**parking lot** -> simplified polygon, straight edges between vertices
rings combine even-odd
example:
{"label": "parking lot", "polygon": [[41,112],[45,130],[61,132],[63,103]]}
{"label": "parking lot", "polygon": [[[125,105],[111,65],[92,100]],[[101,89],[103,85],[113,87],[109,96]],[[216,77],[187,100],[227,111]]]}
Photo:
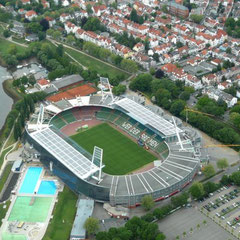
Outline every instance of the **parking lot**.
{"label": "parking lot", "polygon": [[186,239],[189,240],[235,240],[237,239],[228,232],[223,228],[221,227],[211,219],[206,216],[199,211],[196,207],[192,207],[187,209],[183,208],[163,219],[163,220],[158,222],[159,228],[166,236],[166,240],[172,240],[177,239],[177,235],[180,240]]}
{"label": "parking lot", "polygon": [[238,238],[240,237],[240,191],[238,188],[234,187],[224,187],[219,190],[213,194],[211,194],[212,196],[205,201],[201,203],[199,207],[201,212],[205,214],[205,215],[213,220],[213,221],[224,229]]}

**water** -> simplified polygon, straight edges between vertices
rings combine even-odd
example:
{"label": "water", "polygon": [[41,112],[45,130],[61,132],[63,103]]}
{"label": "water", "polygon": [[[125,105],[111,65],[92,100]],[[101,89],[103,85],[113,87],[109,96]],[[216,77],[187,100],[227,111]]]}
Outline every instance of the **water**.
{"label": "water", "polygon": [[54,181],[41,181],[41,183],[37,193],[38,194],[54,195],[56,192],[56,186]]}
{"label": "water", "polygon": [[5,121],[7,116],[11,109],[12,103],[13,105],[13,100],[4,92],[2,82],[3,84],[4,80],[11,78],[10,74],[11,73],[7,72],[7,69],[0,66],[0,129],[1,129]]}
{"label": "water", "polygon": [[20,189],[19,193],[25,193],[30,194],[34,193],[35,188],[40,176],[43,169],[44,168],[38,167],[29,167],[25,176],[24,180]]}

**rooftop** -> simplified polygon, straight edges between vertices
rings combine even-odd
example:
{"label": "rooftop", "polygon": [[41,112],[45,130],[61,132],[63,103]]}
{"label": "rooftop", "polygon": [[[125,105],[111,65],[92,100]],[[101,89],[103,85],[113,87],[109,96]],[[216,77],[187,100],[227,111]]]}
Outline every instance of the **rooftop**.
{"label": "rooftop", "polygon": [[86,237],[86,231],[84,228],[84,224],[86,220],[90,217],[91,217],[94,207],[94,200],[82,199],[80,199],[78,203],[77,210],[73,226],[71,233],[71,238],[76,238],[85,239]]}

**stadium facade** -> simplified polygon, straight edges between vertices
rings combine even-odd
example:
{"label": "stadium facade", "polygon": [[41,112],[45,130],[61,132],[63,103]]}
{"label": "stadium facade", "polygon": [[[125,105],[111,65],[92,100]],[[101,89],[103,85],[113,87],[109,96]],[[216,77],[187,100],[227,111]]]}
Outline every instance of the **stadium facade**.
{"label": "stadium facade", "polygon": [[[85,195],[98,201],[109,202],[114,206],[119,204],[131,207],[137,206],[141,201],[142,197],[146,195],[151,195],[155,201],[164,199],[178,192],[193,180],[193,178],[199,170],[200,162],[199,156],[200,152],[198,147],[201,139],[191,130],[182,128],[181,121],[175,124],[150,106],[148,107],[128,98],[122,98],[113,102],[107,98],[103,99],[98,96],[89,96],[68,100],[63,100],[57,103],[46,103],[45,110],[45,122],[40,126],[32,121],[28,123],[25,133],[25,140],[31,144],[40,154],[40,160],[53,174],[57,176],[74,191]],[[117,176],[103,173],[101,179],[96,180],[100,169],[99,164],[91,161],[93,156],[61,132],[61,128],[65,125],[83,120],[86,121],[94,118],[103,121],[108,121],[126,132],[137,140],[141,139],[145,145],[158,154],[160,160],[155,162],[154,167],[148,170],[134,174]]]}

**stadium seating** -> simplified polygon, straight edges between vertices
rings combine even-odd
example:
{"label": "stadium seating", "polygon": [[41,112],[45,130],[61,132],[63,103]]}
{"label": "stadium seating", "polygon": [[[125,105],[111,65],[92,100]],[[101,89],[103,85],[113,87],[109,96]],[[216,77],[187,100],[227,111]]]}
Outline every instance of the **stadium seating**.
{"label": "stadium seating", "polygon": [[77,120],[81,120],[81,113],[82,109],[80,108],[76,108],[72,109],[72,112],[73,114],[76,119]]}
{"label": "stadium seating", "polygon": [[59,116],[55,116],[51,122],[56,128],[60,129],[66,125],[66,121],[65,123]]}
{"label": "stadium seating", "polygon": [[75,122],[77,119],[76,119],[71,111],[65,111],[67,112],[62,112],[61,115],[66,122],[69,123]]}
{"label": "stadium seating", "polygon": [[127,121],[128,120],[126,116],[120,116],[115,122],[115,124],[121,127],[123,123]]}
{"label": "stadium seating", "polygon": [[167,158],[169,154],[169,150],[166,150],[165,152],[161,154],[162,158],[165,159]]}
{"label": "stadium seating", "polygon": [[119,115],[116,115],[115,112],[111,114],[110,113],[108,120],[112,122],[113,122],[117,119]]}
{"label": "stadium seating", "polygon": [[160,154],[164,152],[168,149],[167,145],[163,142],[159,144],[155,150],[159,153],[160,153]]}
{"label": "stadium seating", "polygon": [[95,114],[97,119],[103,120],[107,120],[111,113],[110,111],[101,111],[103,110],[96,112],[96,114]]}

